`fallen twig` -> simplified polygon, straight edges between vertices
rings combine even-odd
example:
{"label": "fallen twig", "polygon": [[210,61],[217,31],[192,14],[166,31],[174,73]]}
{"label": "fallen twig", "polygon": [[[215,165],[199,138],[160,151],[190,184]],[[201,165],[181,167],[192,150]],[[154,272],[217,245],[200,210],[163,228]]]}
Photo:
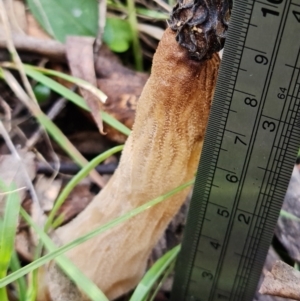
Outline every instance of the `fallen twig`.
{"label": "fallen twig", "polygon": [[[80,167],[74,163],[65,162],[61,162],[59,168],[58,172],[60,173],[73,175],[74,174],[78,173],[80,171]],[[37,173],[40,174],[44,174],[48,175],[52,174],[55,169],[56,171],[56,164],[51,162],[47,164],[42,162],[38,162],[37,165]],[[98,165],[95,169],[101,174],[113,174],[117,167],[117,164],[113,163],[107,163],[109,164],[104,164]]]}
{"label": "fallen twig", "polygon": [[[34,53],[51,59],[55,61],[64,62],[66,61],[65,49],[65,45],[59,42],[54,40],[49,40],[36,38],[23,34],[12,34],[12,41],[15,47],[18,51],[22,51],[30,53]],[[7,45],[6,41],[0,38],[0,49],[6,49]]]}

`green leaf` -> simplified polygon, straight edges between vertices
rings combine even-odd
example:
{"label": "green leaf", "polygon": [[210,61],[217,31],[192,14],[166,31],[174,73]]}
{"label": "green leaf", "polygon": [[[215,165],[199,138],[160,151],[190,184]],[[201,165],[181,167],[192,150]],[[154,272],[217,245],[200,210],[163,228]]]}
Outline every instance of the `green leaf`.
{"label": "green leaf", "polygon": [[157,261],[147,272],[136,288],[133,294],[130,299],[130,301],[137,301],[144,300],[147,296],[153,287],[155,283],[167,269],[170,265],[175,259],[178,254],[180,249],[180,244],[169,251],[165,254],[159,259]]}
{"label": "green leaf", "polygon": [[[41,0],[27,0],[27,3],[31,12],[42,27],[53,37],[63,43],[66,41],[66,37],[71,35],[82,36],[96,36],[98,28],[98,1],[94,0]],[[106,25],[103,39],[110,49],[116,52],[123,52],[129,49],[132,38],[132,33],[128,22],[118,18],[111,18],[106,18]]]}
{"label": "green leaf", "polygon": [[62,42],[65,42],[66,36],[70,35],[89,36],[96,36],[97,32],[98,16],[98,1],[94,0],[26,0],[30,10],[41,26],[51,35],[56,39]]}
{"label": "green leaf", "polygon": [[105,31],[103,36],[103,40],[109,47],[112,51],[119,52],[123,52],[127,50],[130,46],[130,44],[132,40],[132,35],[130,26],[128,22],[128,21],[117,18],[112,18],[112,17],[106,19],[106,24]]}

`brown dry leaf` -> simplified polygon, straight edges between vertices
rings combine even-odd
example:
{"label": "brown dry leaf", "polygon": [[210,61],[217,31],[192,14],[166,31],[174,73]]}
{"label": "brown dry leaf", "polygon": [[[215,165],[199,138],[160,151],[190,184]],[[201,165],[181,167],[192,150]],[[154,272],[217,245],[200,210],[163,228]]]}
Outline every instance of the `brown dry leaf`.
{"label": "brown dry leaf", "polygon": [[[269,271],[271,271],[272,267],[278,259],[279,261],[280,259],[280,258],[278,254],[276,253],[275,249],[271,246],[270,245],[267,257],[264,264],[263,270],[261,274],[259,282],[257,287],[259,288],[264,280],[264,279]],[[286,299],[279,297],[267,295],[262,295],[257,290],[254,298],[253,301],[285,301]]]}
{"label": "brown dry leaf", "polygon": [[[149,76],[148,74],[134,71],[122,65],[118,57],[114,54],[104,45],[101,48],[99,57],[97,59],[95,68],[98,77],[97,82],[99,89],[105,93],[108,97],[106,102],[104,105],[104,110],[129,128],[131,129],[134,121],[137,102],[141,94],[143,88]],[[105,124],[105,129],[108,138],[119,143],[124,143],[128,137],[106,124]]]}
{"label": "brown dry leaf", "polygon": [[265,294],[298,300],[300,300],[300,272],[292,268],[292,267],[281,261],[277,261],[273,267],[271,272],[268,272],[263,282],[259,291],[261,294]]}
{"label": "brown dry leaf", "polygon": [[90,203],[94,196],[95,195],[91,193],[89,189],[90,187],[90,183],[82,183],[78,185],[72,190],[72,191],[58,211],[57,216],[61,215],[62,214],[64,215],[64,219],[63,223],[67,223],[69,221],[77,215]]}
{"label": "brown dry leaf", "polygon": [[[66,54],[70,69],[73,76],[84,80],[88,82],[97,87],[96,77],[94,63],[93,48],[94,38],[86,37],[79,37],[73,36],[67,38],[66,45]],[[100,133],[104,134],[103,129],[103,125],[101,116],[100,111],[103,110],[103,106],[99,98],[98,98],[93,94],[89,91],[80,88],[80,91],[91,111],[93,117],[99,129]]]}

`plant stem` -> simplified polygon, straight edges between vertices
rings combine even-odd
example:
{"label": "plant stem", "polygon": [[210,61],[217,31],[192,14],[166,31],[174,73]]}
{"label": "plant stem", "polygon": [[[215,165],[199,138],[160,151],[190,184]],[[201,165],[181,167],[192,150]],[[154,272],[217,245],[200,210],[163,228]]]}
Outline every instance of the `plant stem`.
{"label": "plant stem", "polygon": [[133,50],[136,70],[141,71],[143,70],[142,52],[138,36],[138,25],[137,21],[135,5],[134,0],[127,0],[127,2],[128,18],[132,33],[133,37]]}

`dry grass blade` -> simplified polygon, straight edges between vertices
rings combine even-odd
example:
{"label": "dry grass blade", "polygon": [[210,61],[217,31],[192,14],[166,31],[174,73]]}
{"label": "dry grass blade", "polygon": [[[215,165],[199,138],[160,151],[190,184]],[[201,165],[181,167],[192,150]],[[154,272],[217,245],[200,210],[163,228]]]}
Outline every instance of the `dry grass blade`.
{"label": "dry grass blade", "polygon": [[[107,96],[100,90],[90,83],[82,79],[71,76],[57,71],[29,65],[24,64],[24,68],[25,72],[30,70],[34,71],[35,70],[47,75],[54,76],[56,76],[63,79],[75,84],[81,88],[82,88],[96,96],[102,103],[106,103]],[[17,69],[17,68],[16,64],[9,62],[2,62],[0,65],[3,67],[8,68]]]}

